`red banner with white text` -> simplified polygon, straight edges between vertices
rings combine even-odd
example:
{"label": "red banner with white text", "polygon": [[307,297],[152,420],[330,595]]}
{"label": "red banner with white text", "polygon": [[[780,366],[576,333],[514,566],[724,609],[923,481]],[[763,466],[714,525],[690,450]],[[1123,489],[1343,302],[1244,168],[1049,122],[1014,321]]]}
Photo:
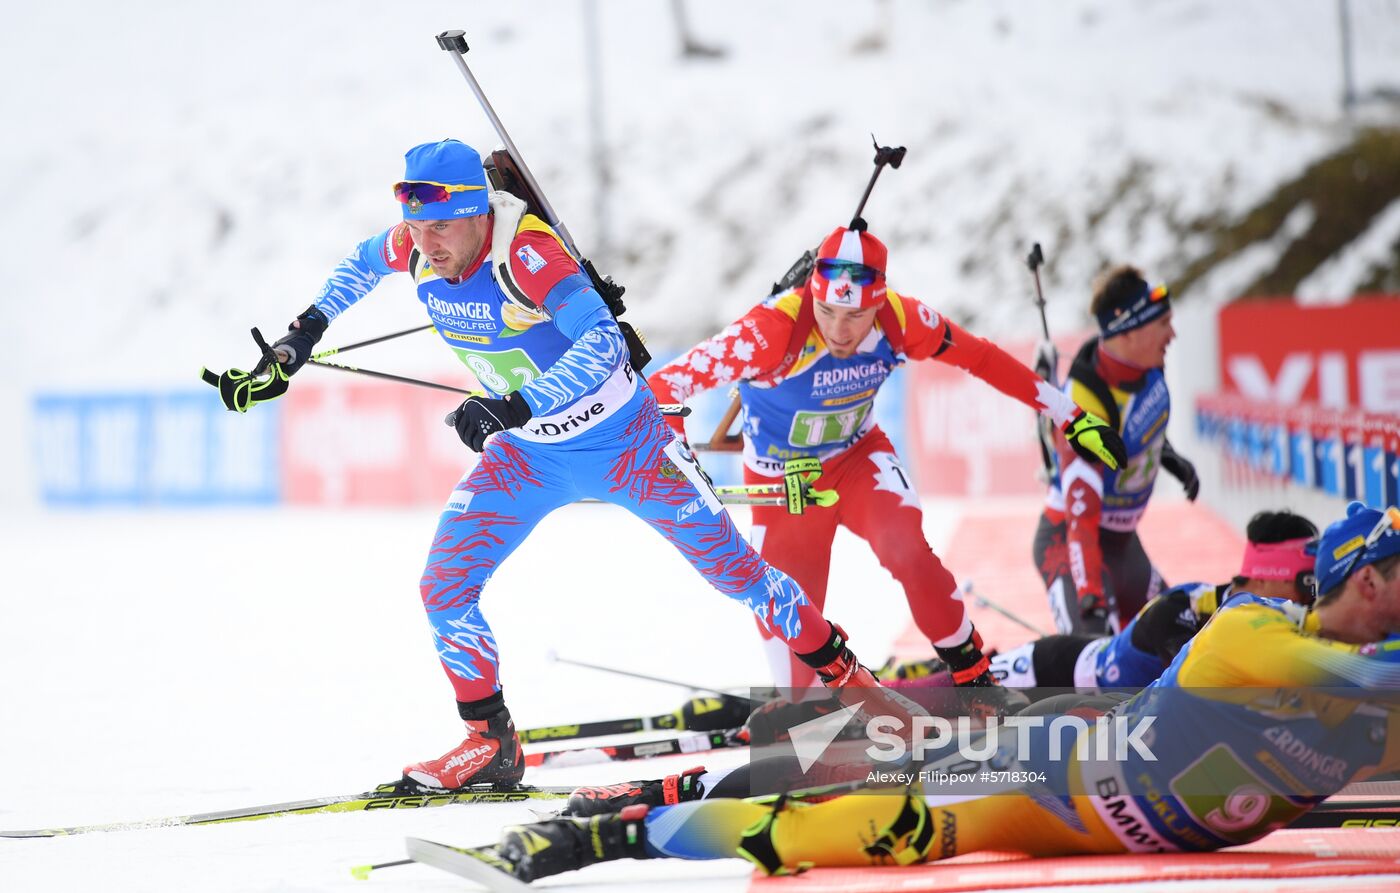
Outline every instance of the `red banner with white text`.
{"label": "red banner with white text", "polygon": [[[954,496],[999,496],[1043,494],[1045,490],[1035,412],[957,367],[934,360],[907,364],[908,383],[906,389],[908,461],[912,464],[921,492]],[[1059,375],[1065,376],[1074,353],[1090,335],[1086,332],[1054,339],[1060,354]],[[1010,355],[1031,366],[1036,339],[997,342]]]}
{"label": "red banner with white text", "polygon": [[1254,300],[1231,303],[1219,312],[1221,392],[1238,394],[1255,402],[1286,406],[1308,403],[1334,409],[1353,408],[1376,414],[1400,415],[1400,296],[1360,296],[1344,304],[1328,306],[1301,306],[1289,299]]}
{"label": "red banner with white text", "polygon": [[283,400],[281,446],[283,500],[292,504],[363,506],[445,505],[455,483],[478,459],[444,423],[444,417],[464,399],[445,392],[346,377],[342,379],[299,380]]}

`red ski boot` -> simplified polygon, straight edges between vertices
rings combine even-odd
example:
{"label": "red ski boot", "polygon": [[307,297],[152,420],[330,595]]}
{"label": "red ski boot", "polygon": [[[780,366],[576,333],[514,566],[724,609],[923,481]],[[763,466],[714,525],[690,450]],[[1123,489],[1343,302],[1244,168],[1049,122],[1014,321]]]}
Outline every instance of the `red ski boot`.
{"label": "red ski boot", "polygon": [[468,736],[460,744],[439,758],[409,765],[403,769],[404,781],[433,789],[452,790],[477,785],[515,786],[523,776],[525,765],[520,742],[508,710],[502,704],[495,712],[476,718],[466,718],[466,714],[473,713],[472,705],[461,705]]}

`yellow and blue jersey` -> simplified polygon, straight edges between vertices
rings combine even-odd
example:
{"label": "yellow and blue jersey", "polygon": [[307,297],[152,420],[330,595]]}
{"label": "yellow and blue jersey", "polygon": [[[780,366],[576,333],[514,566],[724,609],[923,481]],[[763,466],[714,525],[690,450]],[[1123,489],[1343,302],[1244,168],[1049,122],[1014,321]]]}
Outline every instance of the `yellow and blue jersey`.
{"label": "yellow and blue jersey", "polygon": [[330,320],[361,299],[386,275],[406,271],[413,277],[418,298],[438,333],[487,391],[500,396],[518,391],[532,410],[532,419],[513,436],[546,444],[587,436],[601,443],[616,439],[619,430],[649,398],[629,363],[626,343],[610,311],[559,237],[541,219],[525,214],[507,251],[513,279],[531,307],[509,298],[493,268],[490,236],[460,279],[451,282],[437,275],[428,259],[415,250],[410,231],[401,223],[364,241],[331,273],[315,304]]}
{"label": "yellow and blue jersey", "polygon": [[[1320,638],[1316,616],[1294,602],[1239,593],[1227,601],[1152,685],[1113,711],[1129,730],[1139,721],[1151,723],[1143,738],[1153,758],[1126,747],[1125,759],[1101,758],[1097,747],[1075,767],[1097,815],[1129,850],[1151,852],[1210,849],[1246,842],[1283,826],[1347,784],[1400,764],[1400,727],[1396,726],[1400,691],[1400,649],[1389,643],[1355,646]],[[1090,736],[1119,734],[1112,725],[1089,731]]]}

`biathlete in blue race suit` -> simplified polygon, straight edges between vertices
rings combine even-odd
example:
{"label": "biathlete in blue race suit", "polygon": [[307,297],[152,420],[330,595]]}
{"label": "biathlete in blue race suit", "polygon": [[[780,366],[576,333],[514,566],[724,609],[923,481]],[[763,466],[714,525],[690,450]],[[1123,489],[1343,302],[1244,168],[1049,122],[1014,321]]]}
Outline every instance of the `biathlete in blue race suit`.
{"label": "biathlete in blue race suit", "polygon": [[1059,634],[1043,637],[992,657],[991,670],[1007,687],[1052,689],[1142,688],[1156,680],[1217,610],[1238,591],[1310,605],[1314,598],[1313,559],[1308,549],[1318,530],[1307,518],[1286,510],[1258,512],[1246,527],[1247,541],[1239,573],[1227,584],[1193,582],[1174,587],[1151,600],[1120,633],[1106,637],[1078,634]]}
{"label": "biathlete in blue race suit", "polygon": [[440,518],[419,587],[441,661],[452,685],[468,737],[444,756],[405,767],[405,782],[445,790],[481,783],[516,784],[525,770],[518,737],[503,698],[496,642],[479,604],[482,589],[496,569],[549,511],[587,496],[626,507],[677,548],[717,590],[751,608],[763,626],[817,670],[829,685],[877,685],[846,647],[843,637],[788,576],[765,563],[738,532],[688,449],[664,421],[654,397],[632,368],[622,333],[602,298],[558,236],[511,195],[489,192],[479,153],[459,141],[448,140],[416,146],[406,154],[406,174],[395,188],[404,221],[360,243],[333,271],[317,298],[275,345],[283,381],[303,365],[328,324],[394,271],[412,274],[419,299],[444,343],[466,364],[490,395],[468,399],[448,418],[465,444],[482,453],[480,462],[455,487]]}

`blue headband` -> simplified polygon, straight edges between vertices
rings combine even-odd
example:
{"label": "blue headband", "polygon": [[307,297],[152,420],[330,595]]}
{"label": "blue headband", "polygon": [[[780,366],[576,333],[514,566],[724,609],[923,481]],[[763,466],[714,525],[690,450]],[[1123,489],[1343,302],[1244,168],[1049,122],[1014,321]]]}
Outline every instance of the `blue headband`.
{"label": "blue headband", "polygon": [[1101,310],[1096,316],[1102,336],[1109,337],[1120,335],[1140,327],[1166,314],[1170,309],[1170,292],[1166,285],[1150,287],[1144,283],[1141,291],[1130,300]]}

